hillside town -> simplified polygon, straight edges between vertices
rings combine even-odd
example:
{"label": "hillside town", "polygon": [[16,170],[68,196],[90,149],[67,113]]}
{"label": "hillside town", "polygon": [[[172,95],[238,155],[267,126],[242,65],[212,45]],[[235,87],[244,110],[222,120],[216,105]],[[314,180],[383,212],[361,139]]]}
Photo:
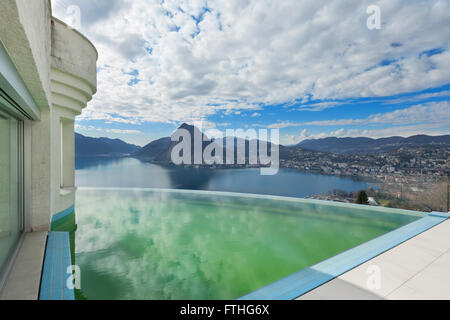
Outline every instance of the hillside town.
{"label": "hillside town", "polygon": [[[402,147],[395,150],[369,154],[355,154],[341,155],[330,153],[322,153],[296,148],[289,148],[283,149],[280,162],[281,167],[297,169],[307,172],[352,177],[369,182],[376,187],[368,191],[369,195],[381,205],[408,209],[428,211],[436,210],[447,211],[449,206],[448,200],[449,196],[448,178],[450,174],[450,147],[417,146],[415,147]],[[345,202],[349,203],[354,201],[356,191],[347,193],[341,190],[330,190],[329,194],[320,194],[309,197],[315,199]]]}
{"label": "hillside town", "polygon": [[281,154],[280,167],[298,169],[308,172],[331,175],[361,177],[380,182],[383,181],[392,181],[400,182],[401,177],[409,176],[432,177],[436,178],[441,177],[447,177],[450,172],[450,148],[446,147],[418,146],[419,147],[403,147],[395,150],[370,154],[355,154],[343,155],[304,150],[300,148],[284,148]]}

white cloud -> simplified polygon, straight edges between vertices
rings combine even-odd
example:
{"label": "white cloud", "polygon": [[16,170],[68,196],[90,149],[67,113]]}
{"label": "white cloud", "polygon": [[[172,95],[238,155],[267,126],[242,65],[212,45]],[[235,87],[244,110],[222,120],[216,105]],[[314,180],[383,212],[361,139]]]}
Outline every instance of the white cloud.
{"label": "white cloud", "polygon": [[266,126],[270,129],[279,129],[291,127],[298,127],[302,125],[302,123],[287,121],[279,121],[279,122],[272,124],[268,126]]}
{"label": "white cloud", "polygon": [[427,93],[415,95],[411,97],[407,97],[396,99],[387,100],[385,103],[390,104],[399,104],[407,102],[415,102],[428,99],[437,98],[442,98],[446,97],[450,98],[450,90],[446,90],[442,91],[430,93]]}
{"label": "white cloud", "polygon": [[91,125],[89,126],[85,126],[77,124],[75,124],[75,130],[80,131],[92,131],[109,133],[122,134],[142,134],[142,132],[138,130],[129,130],[115,129],[111,129],[101,128],[95,127]]}
{"label": "white cloud", "polygon": [[357,125],[384,124],[403,125],[408,124],[425,123],[432,124],[438,127],[444,126],[450,124],[450,106],[449,102],[446,101],[442,102],[433,102],[412,106],[408,108],[386,113],[375,114],[363,119],[351,119],[329,120],[300,123],[297,125],[322,126],[334,126]]}
{"label": "white cloud", "polygon": [[316,112],[321,111],[332,108],[337,107],[344,104],[343,102],[321,102],[317,103],[314,103],[302,105],[296,109],[299,111],[307,111]]}
{"label": "white cloud", "polygon": [[417,124],[419,125],[398,126],[386,128],[370,129],[350,129],[340,128],[340,129],[327,132],[322,132],[314,134],[309,134],[307,129],[303,129],[299,135],[289,134],[282,136],[281,142],[285,145],[293,145],[309,139],[320,139],[330,137],[335,137],[339,138],[348,137],[367,137],[375,139],[395,136],[408,137],[415,135],[419,133],[433,136],[446,135],[448,134],[448,128],[436,128],[435,126],[428,124]]}
{"label": "white cloud", "polygon": [[[449,102],[430,102],[391,112],[382,114],[375,114],[363,119],[352,119],[330,120],[317,121],[300,123],[288,122],[290,121],[274,123],[268,127],[279,128],[310,126],[346,126],[348,127],[332,131],[313,134],[309,134],[307,129],[303,129],[299,135],[293,134],[287,134],[283,136],[282,142],[289,145],[296,144],[304,140],[311,139],[319,139],[327,137],[365,137],[378,138],[394,136],[401,136],[406,137],[418,134],[439,135],[444,135],[448,133],[450,122],[450,106]],[[389,127],[377,128],[372,128],[380,125]]]}
{"label": "white cloud", "polygon": [[[92,39],[99,51],[98,92],[80,119],[102,119],[113,121],[139,123],[144,121],[163,122],[197,121],[218,113],[228,114],[245,110],[260,110],[263,105],[280,104],[308,97],[312,99],[335,99],[384,96],[441,86],[450,82],[450,2],[443,0],[428,1],[426,5],[421,1],[381,0],[376,2],[381,8],[383,29],[370,31],[366,27],[366,7],[374,1],[347,0],[335,1],[319,0],[315,1],[205,0],[159,1],[137,0],[59,0],[54,2],[54,15],[65,18],[67,5],[74,4],[80,5],[82,18],[82,32]],[[441,47],[437,54],[429,55],[420,53]],[[317,110],[333,106],[323,104],[315,106]],[[138,75],[130,75],[128,70],[138,70]]]}

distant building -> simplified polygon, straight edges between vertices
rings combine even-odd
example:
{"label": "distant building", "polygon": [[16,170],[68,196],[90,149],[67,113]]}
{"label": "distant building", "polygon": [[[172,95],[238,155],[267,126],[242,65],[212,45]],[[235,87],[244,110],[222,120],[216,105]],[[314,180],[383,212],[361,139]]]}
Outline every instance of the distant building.
{"label": "distant building", "polygon": [[372,197],[368,197],[368,201],[369,205],[376,206],[378,206],[378,204],[374,198]]}

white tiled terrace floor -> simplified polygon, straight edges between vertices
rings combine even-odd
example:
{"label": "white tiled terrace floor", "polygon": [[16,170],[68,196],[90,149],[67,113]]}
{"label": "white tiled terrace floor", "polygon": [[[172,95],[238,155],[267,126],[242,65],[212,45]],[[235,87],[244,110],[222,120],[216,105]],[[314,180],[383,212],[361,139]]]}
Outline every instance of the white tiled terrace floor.
{"label": "white tiled terrace floor", "polygon": [[[450,218],[442,223],[423,233],[367,262],[331,281],[298,298],[298,300],[324,300],[342,300],[353,299],[357,300],[380,299],[397,299],[401,300],[418,299],[450,299]],[[376,266],[380,273],[380,286],[376,289],[369,289],[368,283],[369,277],[373,277],[375,273],[369,273],[371,266]]]}

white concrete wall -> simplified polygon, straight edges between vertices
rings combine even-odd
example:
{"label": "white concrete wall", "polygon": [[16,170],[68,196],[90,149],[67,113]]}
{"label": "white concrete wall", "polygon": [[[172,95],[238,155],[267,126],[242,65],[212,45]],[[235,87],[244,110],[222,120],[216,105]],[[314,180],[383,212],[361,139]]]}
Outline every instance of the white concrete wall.
{"label": "white concrete wall", "polygon": [[96,64],[98,56],[96,49],[90,41],[77,31],[71,28],[61,21],[53,17],[52,26],[52,40],[51,63],[53,68],[68,74],[73,75],[89,83],[95,94],[97,84],[97,79]]}
{"label": "white concrete wall", "polygon": [[51,111],[50,71],[51,61],[51,8],[48,0],[1,0],[0,5],[0,39],[19,76],[25,85],[35,104],[40,109],[40,119],[31,122],[31,141],[29,141],[31,154],[25,154],[31,164],[31,177],[28,177],[30,182],[26,193],[29,197],[27,206],[29,210],[27,220],[31,222],[29,227],[33,230],[48,229],[52,210],[51,192],[51,181],[52,167],[51,156],[52,152],[50,141],[52,134],[52,129],[50,125]]}
{"label": "white concrete wall", "polygon": [[[96,90],[97,83],[96,72],[97,51],[89,40],[60,21],[52,18],[50,0],[0,0],[0,40],[23,81],[34,102],[40,110],[40,119],[31,122],[29,148],[31,154],[25,154],[26,162],[31,162],[30,184],[26,194],[30,194],[28,220],[33,231],[48,230],[52,216],[74,205],[75,193],[70,190],[73,184],[74,160],[74,148],[73,121],[91,99]],[[61,141],[61,119],[69,120],[69,124],[64,135],[64,141]],[[64,168],[61,167],[62,142],[64,145],[65,155]],[[68,179],[62,182],[61,175],[62,169]]]}
{"label": "white concrete wall", "polygon": [[62,134],[61,139],[61,156],[62,160],[61,167],[61,188],[70,188],[75,186],[75,174],[74,170],[75,166],[75,147],[74,128],[75,124],[74,119],[66,118],[61,118],[61,130]]}
{"label": "white concrete wall", "polygon": [[[98,55],[96,50],[92,43],[77,31],[72,29],[62,22],[53,17],[52,28],[51,82],[52,100],[52,126],[56,132],[52,135],[53,160],[52,185],[52,213],[56,214],[69,208],[74,204],[75,196],[75,181],[74,174],[75,168],[74,121],[76,116],[80,114],[97,90],[97,82],[96,63]],[[65,123],[61,128],[61,121]]]}
{"label": "white concrete wall", "polygon": [[34,99],[35,103],[42,109],[49,109],[51,100],[50,79],[51,27],[51,11],[49,0],[1,0],[0,7],[0,37],[1,41],[7,50],[12,60]]}
{"label": "white concrete wall", "polygon": [[50,125],[51,119],[51,110],[41,110],[41,121],[33,121],[31,124],[31,183],[30,226],[33,231],[44,231],[49,229],[50,221],[52,210],[52,202],[51,181],[53,168],[52,147],[51,141],[53,134],[52,126]]}
{"label": "white concrete wall", "polygon": [[[55,134],[52,136],[53,160],[52,185],[52,194],[53,208],[52,214],[56,214],[67,209],[74,204],[75,196],[75,191],[74,177],[72,180],[72,184],[63,185],[62,176],[61,174],[64,170],[68,175],[70,171],[74,176],[74,161],[75,157],[74,150],[74,137],[73,128],[74,114],[71,110],[53,105],[52,116],[52,126],[55,130]],[[72,121],[72,126],[67,130],[72,132],[72,137],[66,130],[65,135],[66,139],[62,142],[61,138],[62,134],[61,129],[61,119],[65,122]],[[67,159],[71,158],[73,161],[66,161],[63,168],[61,158],[63,145],[66,152],[63,156]]]}

